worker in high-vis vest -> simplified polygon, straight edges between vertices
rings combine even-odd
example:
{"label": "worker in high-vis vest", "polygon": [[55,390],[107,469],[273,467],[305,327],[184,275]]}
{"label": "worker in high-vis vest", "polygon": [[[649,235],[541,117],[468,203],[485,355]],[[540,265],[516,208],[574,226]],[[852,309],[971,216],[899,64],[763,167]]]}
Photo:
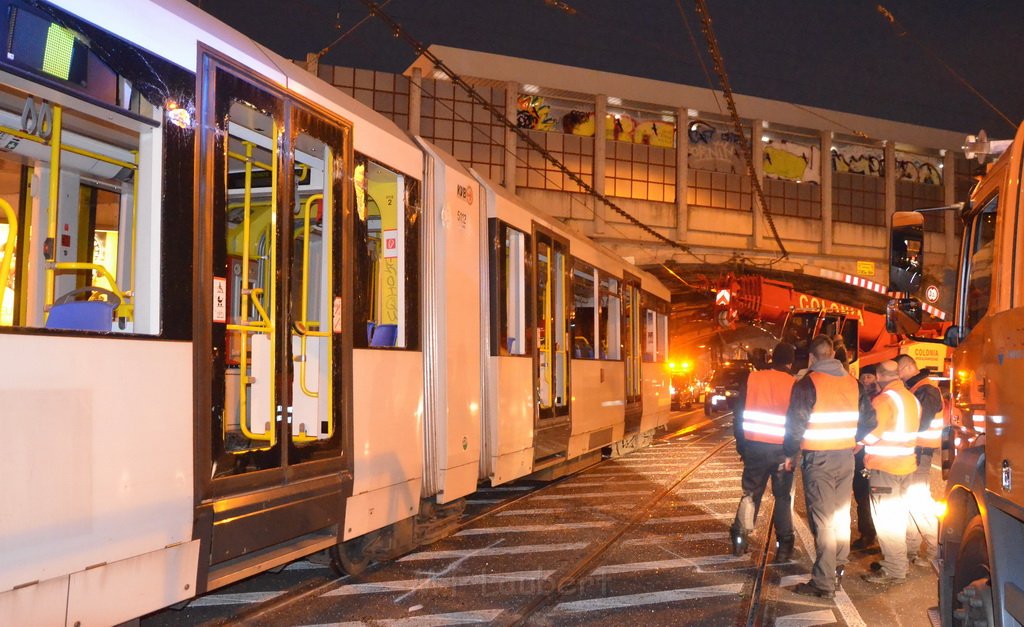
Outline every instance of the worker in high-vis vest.
{"label": "worker in high-vis vest", "polygon": [[833,342],[828,336],[820,335],[812,340],[809,347],[809,365],[807,374],[794,384],[786,421],[786,433],[783,446],[787,467],[792,467],[797,451],[802,451],[801,467],[808,518],[815,541],[815,557],[810,581],[795,586],[794,593],[831,599],[840,585],[850,549],[850,511],[854,465],[854,450],[858,438],[874,429],[874,413],[870,400],[857,380],[848,373],[834,356]]}
{"label": "worker in high-vis vest", "polygon": [[791,370],[796,351],[791,344],[779,343],[772,353],[771,368],[750,373],[738,396],[734,409],[733,425],[737,451],[744,462],[741,483],[743,492],[731,530],[733,554],[740,555],[746,552],[765,489],[770,479],[774,499],[773,520],[777,545],[774,559],[776,563],[788,561],[792,556],[794,545],[794,535],[792,519],[792,498],[793,472],[783,467],[785,459],[782,446],[785,432],[785,417],[794,380]]}
{"label": "worker in high-vis vest", "polygon": [[876,372],[882,391],[873,401],[877,422],[876,428],[862,438],[865,452],[865,466],[870,472],[873,518],[883,558],[878,569],[862,576],[869,583],[890,585],[906,581],[908,566],[906,533],[909,511],[907,495],[917,465],[916,448],[921,412],[920,403],[900,379],[896,361],[885,361],[878,365]]}
{"label": "worker in high-vis vest", "polygon": [[942,430],[946,425],[942,394],[935,382],[930,379],[931,372],[927,368],[919,369],[913,357],[904,354],[897,357],[898,372],[905,385],[917,399],[921,407],[920,425],[916,445],[916,465],[907,494],[909,512],[906,541],[908,558],[911,564],[928,568],[937,555],[938,518],[935,502],[932,497],[930,477],[934,453],[939,448]]}

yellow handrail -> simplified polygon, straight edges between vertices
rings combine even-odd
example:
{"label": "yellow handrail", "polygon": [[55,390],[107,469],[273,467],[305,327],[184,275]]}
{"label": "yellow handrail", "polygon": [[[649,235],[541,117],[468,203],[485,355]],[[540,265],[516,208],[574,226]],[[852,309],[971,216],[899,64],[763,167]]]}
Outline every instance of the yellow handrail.
{"label": "yellow handrail", "polygon": [[[57,251],[57,234],[59,181],[61,162],[62,106],[54,104],[52,108],[52,124],[50,136],[51,148],[51,153],[48,192],[47,223],[47,239],[51,245],[50,256],[46,261],[55,262]],[[44,296],[44,308],[48,308],[53,303],[55,286],[55,268],[47,263]]]}
{"label": "yellow handrail", "polygon": [[554,381],[553,370],[555,366],[554,362],[552,309],[551,296],[551,279],[553,260],[553,250],[548,247],[548,257],[545,272],[546,281],[543,298],[544,310],[544,341],[540,345],[540,352],[547,356],[547,366],[542,376],[547,384],[549,401],[546,405],[543,399],[539,399],[539,406],[543,409],[551,408],[554,404]]}
{"label": "yellow handrail", "polygon": [[132,320],[134,305],[131,301],[133,294],[127,291],[122,291],[119,287],[115,279],[106,268],[100,264],[85,262],[57,262],[50,264],[53,271],[69,270],[76,271],[88,270],[96,272],[104,278],[110,286],[110,290],[118,296],[120,303],[117,309],[117,316],[125,318],[127,320]]}
{"label": "yellow handrail", "polygon": [[17,216],[10,204],[5,200],[0,197],[0,207],[4,212],[8,226],[8,236],[4,246],[4,252],[2,262],[0,262],[0,299],[6,290],[10,274],[10,270],[15,250],[18,227]]}
{"label": "yellow handrail", "polygon": [[309,268],[310,244],[309,238],[310,230],[310,212],[311,206],[314,201],[323,199],[323,193],[310,196],[304,204],[303,213],[304,222],[303,227],[303,257],[302,276],[301,299],[301,320],[304,325],[308,325],[308,290]]}

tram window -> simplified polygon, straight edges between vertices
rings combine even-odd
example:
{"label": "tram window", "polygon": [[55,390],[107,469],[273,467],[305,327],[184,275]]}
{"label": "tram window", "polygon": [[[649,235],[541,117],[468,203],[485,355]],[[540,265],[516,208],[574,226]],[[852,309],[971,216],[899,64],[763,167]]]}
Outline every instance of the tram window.
{"label": "tram window", "polygon": [[612,277],[602,276],[600,283],[599,341],[599,358],[609,360],[621,360],[621,331],[622,327],[621,308],[621,299],[619,291],[620,284],[618,280]]}
{"label": "tram window", "polygon": [[662,313],[656,313],[657,340],[655,362],[664,362],[668,360],[668,316]]}
{"label": "tram window", "polygon": [[594,348],[596,343],[597,309],[595,305],[597,300],[597,272],[592,266],[576,260],[573,271],[573,283],[574,303],[573,316],[570,323],[573,346],[573,358],[592,359],[597,356]]}
{"label": "tram window", "polygon": [[646,308],[644,319],[644,343],[643,360],[646,362],[652,362],[656,361],[657,354],[658,332],[656,321],[656,312]]}
{"label": "tram window", "polygon": [[972,227],[966,293],[966,304],[965,321],[967,329],[973,328],[988,311],[991,299],[992,277],[995,244],[998,197],[993,197],[985,205],[979,214],[975,216]]}
{"label": "tram window", "polygon": [[216,155],[213,194],[213,278],[224,278],[225,298],[224,318],[211,320],[213,346],[225,349],[214,353],[223,360],[214,375],[214,404],[212,430],[214,477],[242,474],[281,466],[280,424],[285,414],[278,381],[283,368],[290,366],[287,354],[282,354],[277,345],[278,329],[290,325],[278,303],[279,272],[287,268],[282,241],[289,242],[282,206],[290,205],[281,197],[283,156],[281,149],[284,118],[282,100],[228,71],[215,71],[213,123],[218,127],[209,154]]}
{"label": "tram window", "polygon": [[[88,331],[121,334],[146,334],[178,339],[191,339],[191,285],[194,134],[191,124],[168,124],[166,118],[172,102],[192,103],[196,78],[187,72],[98,30],[82,37],[62,25],[59,36],[74,38],[76,55],[88,53],[91,88],[101,83],[134,94],[116,109],[96,118],[94,103],[84,103],[68,93],[53,100],[43,100],[27,80],[16,85],[0,80],[0,200],[0,283],[3,287],[0,326],[46,328],[56,333]],[[18,29],[26,26],[29,13],[20,15]],[[59,162],[55,162],[52,147],[59,144]],[[74,76],[47,73],[74,82]],[[115,99],[113,91],[102,99]]]}
{"label": "tram window", "polygon": [[338,263],[337,243],[341,242],[340,204],[345,195],[343,158],[348,135],[345,130],[299,107],[293,107],[290,133],[295,163],[291,231],[292,250],[289,262],[289,288],[291,305],[289,309],[290,357],[287,361],[291,393],[291,448],[287,457],[290,464],[335,457],[340,453],[341,435],[337,428],[340,412],[334,411],[338,396],[331,382],[338,368],[338,358],[341,348],[341,334],[335,333],[334,304],[340,291],[339,282],[343,265]]}
{"label": "tram window", "polygon": [[490,219],[489,232],[491,241],[490,280],[491,355],[526,355],[532,348],[527,335],[526,276],[527,251],[530,245],[530,236],[496,219]]}
{"label": "tram window", "polygon": [[357,153],[354,171],[356,209],[354,236],[355,294],[353,303],[355,326],[353,345],[358,348],[402,348],[415,349],[419,347],[418,280],[419,221],[420,209],[418,181]]}

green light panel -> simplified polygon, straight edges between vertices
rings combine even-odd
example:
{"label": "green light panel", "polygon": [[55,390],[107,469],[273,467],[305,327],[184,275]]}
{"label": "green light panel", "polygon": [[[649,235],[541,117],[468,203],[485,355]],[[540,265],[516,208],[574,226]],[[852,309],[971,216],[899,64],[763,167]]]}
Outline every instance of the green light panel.
{"label": "green light panel", "polygon": [[73,31],[55,24],[51,24],[48,29],[42,69],[44,72],[65,80],[69,80],[75,39]]}

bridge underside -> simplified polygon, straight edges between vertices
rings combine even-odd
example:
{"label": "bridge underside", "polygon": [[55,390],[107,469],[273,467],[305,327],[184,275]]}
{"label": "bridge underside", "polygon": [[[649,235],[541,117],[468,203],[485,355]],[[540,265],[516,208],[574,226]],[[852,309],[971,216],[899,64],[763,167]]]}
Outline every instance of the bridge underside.
{"label": "bridge underside", "polygon": [[882,314],[886,311],[887,295],[846,283],[840,278],[827,278],[809,273],[817,270],[798,272],[776,270],[744,264],[686,263],[670,260],[662,263],[643,265],[644,269],[658,277],[672,291],[672,314],[670,322],[670,358],[678,359],[713,361],[728,358],[743,358],[759,348],[769,349],[777,339],[771,335],[771,330],[740,322],[732,328],[723,327],[716,319],[714,312],[715,293],[708,285],[726,276],[759,275],[764,278],[793,284],[794,291]]}

